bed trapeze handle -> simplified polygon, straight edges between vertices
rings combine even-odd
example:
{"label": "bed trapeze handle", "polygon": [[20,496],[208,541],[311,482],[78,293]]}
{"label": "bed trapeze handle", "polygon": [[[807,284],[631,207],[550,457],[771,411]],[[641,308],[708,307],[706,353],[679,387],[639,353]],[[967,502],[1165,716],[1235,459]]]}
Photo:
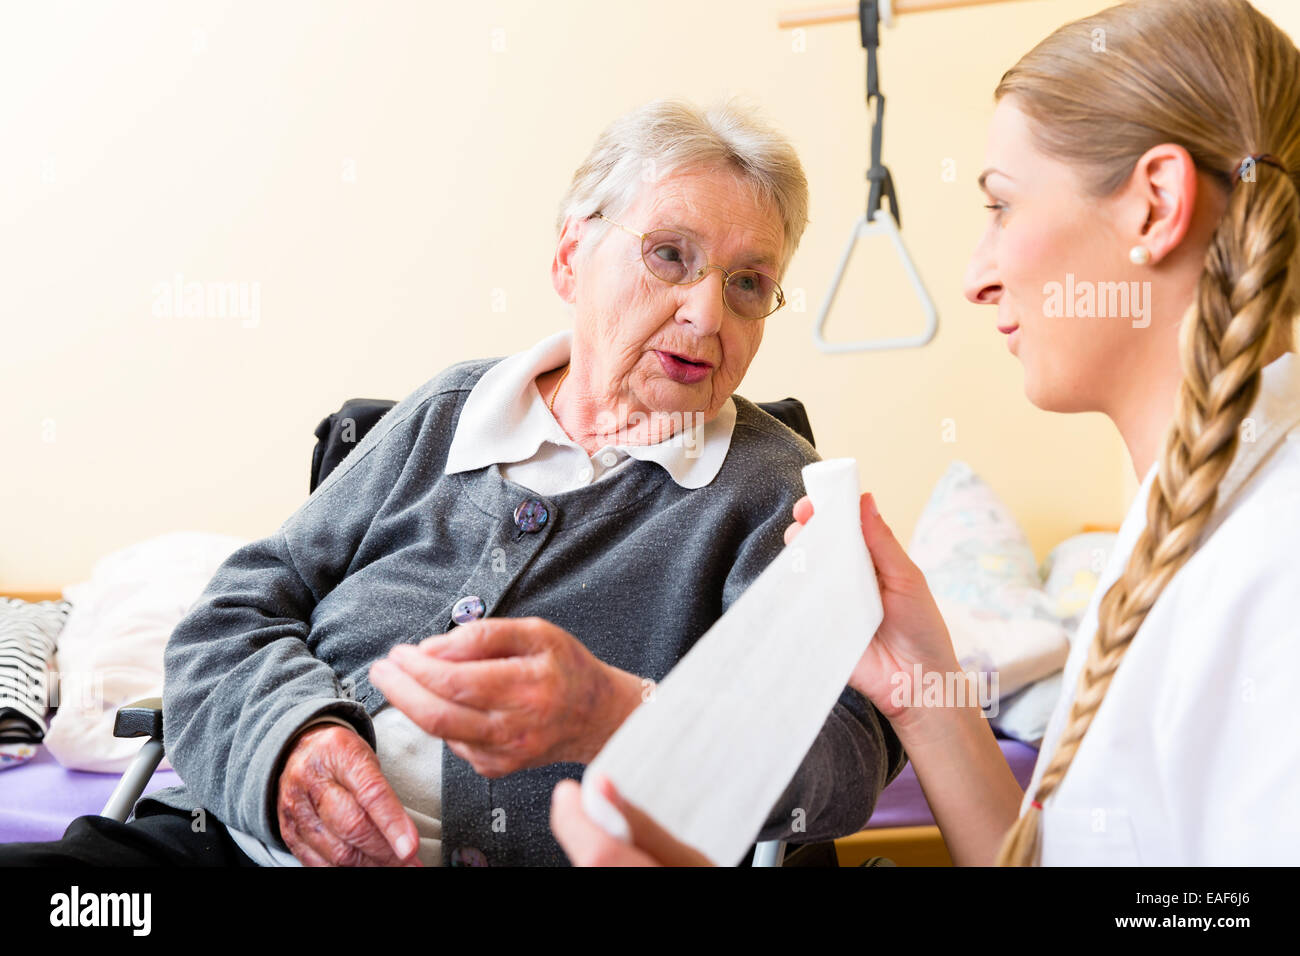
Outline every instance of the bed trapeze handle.
{"label": "bed trapeze handle", "polygon": [[[876,211],[873,221],[869,222],[865,214],[855,223],[837,269],[831,286],[823,303],[814,331],[814,341],[818,348],[827,353],[840,353],[920,347],[931,341],[937,332],[938,318],[933,301],[925,287],[905,246],[893,216],[882,207]],[[927,321],[925,331],[918,335],[837,343],[825,339],[823,332],[832,307],[856,244],[864,237],[882,233],[888,235],[896,251],[915,294],[921,305]]]}

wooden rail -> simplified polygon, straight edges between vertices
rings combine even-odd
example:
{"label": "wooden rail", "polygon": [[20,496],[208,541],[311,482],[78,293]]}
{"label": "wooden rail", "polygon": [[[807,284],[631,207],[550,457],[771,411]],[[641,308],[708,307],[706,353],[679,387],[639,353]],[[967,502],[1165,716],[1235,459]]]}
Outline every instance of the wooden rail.
{"label": "wooden rail", "polygon": [[[798,11],[789,11],[779,14],[778,25],[784,29],[858,20],[858,8],[855,4],[841,6],[817,8]],[[1023,2],[1023,0],[892,0],[892,10],[895,15],[935,11],[1008,2]]]}

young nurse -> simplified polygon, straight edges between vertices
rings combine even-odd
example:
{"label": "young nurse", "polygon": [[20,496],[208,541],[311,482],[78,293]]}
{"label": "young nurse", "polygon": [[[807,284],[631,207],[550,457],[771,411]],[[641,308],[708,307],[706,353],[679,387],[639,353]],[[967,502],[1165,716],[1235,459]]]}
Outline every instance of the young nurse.
{"label": "young nurse", "polygon": [[[1063,696],[1047,728],[1030,786],[1022,793],[978,708],[896,706],[890,699],[896,672],[959,670],[948,634],[922,576],[864,494],[861,526],[878,574],[886,616],[851,680],[891,721],[907,751],[956,864],[1293,864],[1300,859],[1300,736],[1295,731],[1295,681],[1300,668],[1300,387],[1295,325],[1300,301],[1300,53],[1286,35],[1244,0],[1137,0],[1063,26],[1031,51],[1000,81],[981,186],[989,198],[990,222],[966,270],[967,298],[997,308],[997,327],[1023,366],[1027,398],[1044,410],[1105,413],[1120,432],[1142,483],[1067,661]],[[576,864],[702,862],[606,786],[631,826],[631,843],[615,842],[581,813],[576,783],[567,780],[555,790],[551,826]],[[1142,321],[1072,317],[1046,307],[1047,293],[1069,277],[1074,283],[1150,283]],[[788,541],[812,513],[806,498],[796,506]]]}

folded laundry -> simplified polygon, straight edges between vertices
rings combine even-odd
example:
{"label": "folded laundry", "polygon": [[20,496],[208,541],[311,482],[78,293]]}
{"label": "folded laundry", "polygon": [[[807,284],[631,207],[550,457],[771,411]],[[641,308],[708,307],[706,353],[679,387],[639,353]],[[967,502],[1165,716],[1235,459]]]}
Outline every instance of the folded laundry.
{"label": "folded laundry", "polygon": [[734,865],[744,856],[812,744],[884,616],[875,573],[860,530],[858,467],[854,459],[835,459],[807,465],[802,473],[815,513],[793,544],[786,548],[700,640],[608,741],[584,774],[583,803],[590,816],[620,839],[620,817],[591,784],[595,773],[607,776],[626,800],[642,809],[678,838],[720,864]]}
{"label": "folded laundry", "polygon": [[50,670],[58,639],[72,606],[66,601],[45,601],[34,603],[8,598],[0,598],[0,770],[15,766],[33,757],[46,732],[45,713],[50,702]]}

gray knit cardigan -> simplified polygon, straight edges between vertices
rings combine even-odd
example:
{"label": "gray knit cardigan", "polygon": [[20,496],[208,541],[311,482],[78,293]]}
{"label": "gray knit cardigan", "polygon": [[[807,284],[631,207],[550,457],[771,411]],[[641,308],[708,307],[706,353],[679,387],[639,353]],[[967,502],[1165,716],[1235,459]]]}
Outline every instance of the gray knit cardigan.
{"label": "gray knit cardigan", "polygon": [[[464,595],[480,596],[489,616],[540,616],[571,632],[605,663],[659,681],[781,550],[793,503],[803,494],[801,467],[819,458],[812,446],[747,400],[736,395],[737,419],[728,454],[716,478],[701,489],[682,489],[657,463],[638,461],[608,480],[546,497],[504,479],[497,465],[454,475],[443,474],[448,449],[469,390],[499,358],[456,363],[393,407],[276,533],[234,551],[172,634],[164,652],[164,718],[167,752],[184,785],[154,792],[135,805],[139,818],[166,806],[185,811],[201,808],[232,827],[281,846],[276,810],[277,778],[296,732],[318,714],[341,716],[374,748],[373,716],[386,700],[367,678],[369,665],[399,642],[414,643],[452,628],[451,607]],[[904,755],[886,721],[859,693],[847,687],[807,756],[770,815],[760,839],[824,840],[855,832],[867,822],[881,787],[901,769]],[[550,794],[560,778],[581,776],[583,765],[565,762],[486,779],[446,747],[442,752],[443,863],[458,849],[479,851],[490,865],[561,865],[567,862],[548,825]],[[532,498],[544,503],[549,517],[537,531],[522,532],[514,519],[515,507]]]}

